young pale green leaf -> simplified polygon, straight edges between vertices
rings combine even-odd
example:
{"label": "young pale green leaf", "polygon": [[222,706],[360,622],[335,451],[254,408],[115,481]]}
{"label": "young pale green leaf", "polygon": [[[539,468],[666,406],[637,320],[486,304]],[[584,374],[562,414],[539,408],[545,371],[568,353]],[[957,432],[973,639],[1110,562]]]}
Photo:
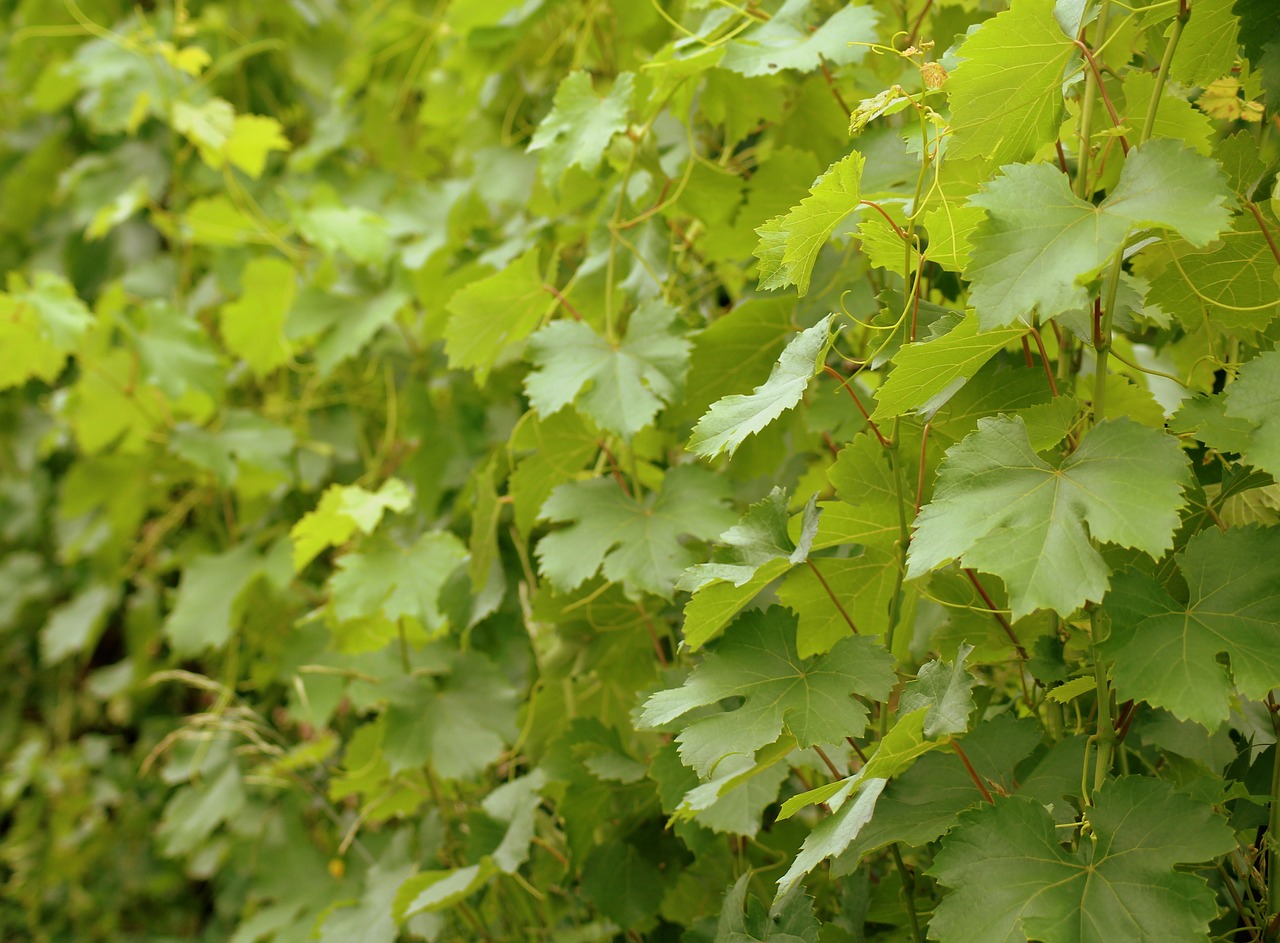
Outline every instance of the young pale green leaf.
{"label": "young pale green leaf", "polygon": [[480,384],[485,382],[491,369],[515,345],[530,335],[557,302],[547,291],[538,260],[539,252],[534,247],[499,272],[471,283],[454,294],[447,304],[450,317],[444,333],[446,354],[453,369],[473,369]]}
{"label": "young pale green leaf", "polygon": [[407,486],[398,479],[387,479],[376,493],[357,486],[332,485],[323,494],[316,508],[302,517],[292,528],[290,534],[294,546],[293,559],[295,570],[300,571],[324,549],[342,544],[351,539],[357,529],[369,535],[376,528],[385,512],[402,512],[410,506],[412,495]]}
{"label": "young pale green leaf", "polygon": [[981,333],[977,315],[968,315],[959,325],[940,337],[924,342],[905,345],[894,357],[894,368],[885,383],[876,391],[877,407],[872,418],[878,420],[889,418],[917,409],[930,414],[938,408],[998,352],[1025,333],[1022,328],[1004,328]]}
{"label": "young pale green leaf", "polygon": [[978,430],[947,451],[932,502],[921,511],[908,557],[907,579],[915,579],[947,561],[963,557],[963,565],[1001,577],[1007,586],[1014,621],[1041,607],[1067,616],[1087,601],[1100,601],[1109,585],[1109,569],[1090,539],[1138,549],[1156,557],[1170,547],[1182,503],[1181,490],[1188,481],[1187,462],[1175,438],[1122,418],[1099,423],[1085,435],[1076,451],[1063,460],[1045,461],[1032,448],[1022,418],[993,417],[980,420]]}
{"label": "young pale green leaf", "polygon": [[1276,476],[1280,476],[1280,351],[1269,351],[1263,353],[1244,365],[1236,381],[1228,389],[1224,411],[1226,417],[1246,420],[1254,424],[1253,434],[1243,450],[1244,458],[1250,463]]}
{"label": "young pale green leaf", "polygon": [[292,266],[282,259],[262,256],[249,261],[241,274],[241,298],[222,307],[220,314],[221,333],[228,350],[246,361],[255,374],[261,377],[287,362],[291,353],[284,332],[285,322],[297,292],[296,277]]}
{"label": "young pale green leaf", "polygon": [[1128,777],[1104,784],[1088,817],[1091,833],[1075,851],[1064,848],[1052,817],[1037,801],[1021,797],[998,798],[994,806],[968,814],[944,842],[930,872],[952,891],[944,897],[930,923],[930,936],[957,943],[983,943],[1031,939],[1052,943],[1112,943],[1121,939],[1144,943],[1207,939],[1209,921],[1218,914],[1214,896],[1202,878],[1174,871],[1175,865],[1206,861],[1235,848],[1235,839],[1226,822],[1215,815],[1212,808],[1155,779]]}
{"label": "young pale green leaf", "polygon": [[796,333],[790,321],[795,302],[785,297],[754,298],[741,304],[712,323],[695,336],[684,395],[672,411],[694,420],[717,400],[728,394],[747,390],[765,381],[782,351]]}
{"label": "young pale green leaf", "polygon": [[831,324],[834,318],[833,313],[793,338],[782,353],[766,382],[755,388],[751,394],[734,394],[717,401],[697,423],[687,446],[690,451],[707,458],[713,458],[726,450],[731,456],[747,437],[764,429],[782,413],[795,407],[800,401],[811,379],[820,368],[820,362],[831,344]]}
{"label": "young pale green leaf", "polygon": [[814,71],[826,62],[835,65],[848,65],[862,61],[869,43],[877,41],[876,25],[880,15],[873,7],[850,5],[840,9],[817,28],[812,22],[811,11],[815,5],[809,0],[788,0],[765,22],[729,42],[720,66],[746,76],[770,75],[786,69]]}
{"label": "young pale green leaf", "polygon": [[680,541],[682,534],[705,540],[720,535],[735,519],[723,503],[728,495],[728,483],[696,465],[671,468],[658,491],[652,491],[639,500],[624,491],[612,477],[567,483],[556,488],[544,504],[540,516],[543,520],[570,525],[543,537],[536,551],[542,573],[561,591],[570,591],[599,571],[610,581],[622,583],[631,589],[669,598],[682,571],[697,560],[695,553]]}
{"label": "young pale green leaf", "polygon": [[831,165],[814,183],[808,196],[786,214],[774,217],[756,229],[762,240],[754,253],[759,260],[759,286],[762,290],[779,288],[794,284],[800,297],[807,293],[813,269],[821,250],[839,223],[857,207],[860,197],[860,181],[866,157],[855,151]]}
{"label": "young pale green leaf", "polygon": [[651,423],[661,408],[672,400],[683,379],[690,350],[689,342],[672,330],[677,311],[657,301],[644,304],[631,315],[624,340],[614,345],[582,321],[556,321],[530,337],[528,359],[537,366],[525,379],[526,394],[540,415],[549,416],[572,402],[602,428],[628,438]]}
{"label": "young pale green leaf", "polygon": [[577,165],[590,173],[598,170],[606,148],[615,134],[626,130],[635,88],[635,76],[627,71],[618,75],[608,93],[602,98],[593,90],[590,73],[579,70],[569,74],[560,83],[555,94],[552,111],[539,125],[529,144],[529,151],[543,150],[542,162],[544,179],[553,187],[557,186],[568,167]]}
{"label": "young pale green leaf", "polygon": [[1067,69],[1077,50],[1054,16],[1055,0],[1017,0],[1010,9],[989,20],[967,38],[957,54],[962,63],[948,78],[945,86],[951,105],[952,136],[946,148],[949,159],[988,158],[1000,164],[1030,159],[1040,147],[1056,139],[1065,109],[1062,88]]}
{"label": "young pale green leaf", "polygon": [[[1111,633],[1101,648],[1114,663],[1114,675],[1120,696],[1142,700],[1215,730],[1228,717],[1233,686],[1247,697],[1260,700],[1280,682],[1280,528],[1249,527],[1221,531],[1213,527],[1194,536],[1175,559],[1190,593],[1187,602],[1176,601],[1156,580],[1136,570],[1118,575],[1104,605],[1111,618]],[[1225,654],[1230,661],[1225,665],[1219,657]]]}
{"label": "young pale green leaf", "polygon": [[986,210],[989,217],[972,233],[973,255],[966,273],[974,284],[970,299],[984,328],[1002,327],[1020,320],[1029,321],[1034,311],[1043,319],[1086,307],[1090,296],[1083,284],[1096,275],[1122,247],[1134,228],[1173,229],[1194,245],[1205,246],[1230,224],[1230,216],[1224,205],[1231,197],[1218,164],[1173,141],[1157,139],[1131,151],[1116,187],[1098,207],[1072,194],[1068,179],[1050,164],[1010,165],[969,202]]}
{"label": "young pale green leaf", "polygon": [[746,699],[740,708],[697,719],[688,724],[679,736],[681,759],[706,778],[727,755],[751,754],[789,732],[802,747],[841,741],[846,736],[860,736],[867,722],[867,709],[851,695],[857,693],[878,701],[886,697],[895,680],[892,656],[866,638],[856,637],[841,642],[827,654],[808,662],[799,659],[794,642],[795,619],[780,607],[744,613],[681,688],[660,691],[647,699],[640,723],[648,728],[667,724],[698,708],[713,705],[727,697],[741,696]]}
{"label": "young pale green leaf", "polygon": [[[779,743],[763,750],[756,756],[730,757],[719,765],[712,779],[688,790],[675,810],[674,816],[677,820],[690,819],[716,832],[722,833],[754,835],[758,833],[764,808],[776,799],[780,785],[790,774],[790,768],[783,760],[794,748],[794,742],[784,737]],[[686,773],[694,775],[676,759],[675,764]]]}
{"label": "young pale green leaf", "polygon": [[224,145],[225,154],[228,161],[254,179],[258,179],[265,169],[269,153],[290,150],[290,142],[284,134],[281,124],[274,118],[259,115],[245,114],[236,116]]}

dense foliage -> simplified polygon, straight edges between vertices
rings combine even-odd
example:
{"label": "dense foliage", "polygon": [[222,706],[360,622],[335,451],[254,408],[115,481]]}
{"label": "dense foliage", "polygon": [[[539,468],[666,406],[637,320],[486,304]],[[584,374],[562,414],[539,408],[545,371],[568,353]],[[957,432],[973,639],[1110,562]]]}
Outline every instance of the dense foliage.
{"label": "dense foliage", "polygon": [[0,11],[0,554],[0,937],[36,941],[715,941],[1263,941],[1280,929],[1280,760],[1275,744],[1280,680],[1280,203],[1273,197],[1280,101],[1280,21],[1273,0],[423,0],[140,3],[7,0]]}

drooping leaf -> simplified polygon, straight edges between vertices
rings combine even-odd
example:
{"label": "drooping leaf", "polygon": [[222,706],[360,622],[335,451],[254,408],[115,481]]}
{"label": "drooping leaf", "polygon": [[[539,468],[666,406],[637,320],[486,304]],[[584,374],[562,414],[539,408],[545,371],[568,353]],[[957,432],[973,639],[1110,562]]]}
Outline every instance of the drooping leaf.
{"label": "drooping leaf", "polygon": [[785,894],[793,888],[798,881],[824,860],[842,853],[865,825],[872,819],[877,802],[887,783],[887,779],[857,777],[857,782],[850,782],[845,795],[837,793],[830,803],[834,813],[822,821],[807,835],[799,852],[784,875],[778,879],[779,894]]}
{"label": "drooping leaf", "polygon": [[544,504],[540,516],[543,520],[570,525],[543,537],[536,550],[541,571],[559,590],[570,591],[599,571],[610,581],[624,583],[629,589],[669,597],[682,571],[697,559],[692,550],[681,543],[681,534],[705,540],[717,536],[733,523],[733,515],[722,503],[727,496],[726,483],[698,466],[680,466],[667,472],[659,491],[651,491],[638,501],[610,477],[569,483],[557,487]]}
{"label": "drooping leaf", "polygon": [[1076,48],[1054,16],[1055,0],[1020,0],[1007,11],[982,24],[957,51],[962,64],[947,78],[946,87],[951,105],[952,137],[948,145],[948,156],[953,159],[983,157],[1000,164],[1028,159],[1043,145],[1055,140],[1065,107],[1062,91],[1067,66],[1076,55]]}
{"label": "drooping leaf", "polygon": [[1196,246],[1206,245],[1230,224],[1225,206],[1230,194],[1217,164],[1174,141],[1153,140],[1131,151],[1115,189],[1097,206],[1073,195],[1067,177],[1050,164],[1010,165],[969,202],[986,210],[989,217],[972,233],[973,255],[966,272],[974,286],[970,297],[983,327],[990,329],[1029,319],[1034,310],[1042,319],[1085,307],[1090,297],[1083,283],[1095,277],[1122,246],[1133,228],[1172,229]]}
{"label": "drooping leaf", "polygon": [[688,449],[706,458],[713,458],[726,450],[731,456],[747,437],[764,429],[780,415],[798,404],[811,379],[820,367],[820,360],[831,344],[830,327],[835,315],[828,315],[815,325],[793,338],[781,355],[768,380],[748,395],[734,394],[717,401],[695,426],[688,445]]}
{"label": "drooping leaf", "polygon": [[855,151],[833,164],[814,182],[809,195],[784,215],[776,216],[756,229],[762,240],[754,253],[760,261],[760,289],[775,289],[794,284],[800,297],[807,293],[813,269],[821,250],[841,221],[857,207],[860,197],[860,181],[866,157]]}
{"label": "drooping leaf", "polygon": [[696,709],[735,695],[746,699],[738,709],[694,720],[679,735],[681,759],[706,778],[726,756],[751,753],[776,741],[786,730],[802,747],[840,741],[846,736],[858,736],[866,726],[867,710],[852,696],[854,692],[876,700],[884,699],[894,682],[891,656],[872,642],[860,637],[844,640],[825,655],[806,663],[797,656],[794,639],[795,621],[784,609],[776,607],[743,614],[682,687],[658,692],[647,700],[640,721],[646,727],[665,725]]}
{"label": "drooping leaf", "polygon": [[[1113,666],[1118,691],[1126,698],[1142,699],[1181,718],[1193,720],[1212,730],[1228,718],[1233,688],[1256,700],[1280,684],[1280,529],[1251,526],[1221,531],[1213,527],[1194,536],[1175,560],[1189,590],[1186,601],[1175,600],[1156,580],[1135,570],[1118,575],[1104,605],[1111,618],[1111,633],[1101,647]],[[1225,653],[1227,665],[1218,659]]]}
{"label": "drooping leaf", "polygon": [[922,708],[926,709],[922,729],[924,736],[932,738],[965,733],[968,728],[969,717],[974,707],[972,692],[974,678],[963,664],[973,649],[972,645],[961,645],[953,665],[938,659],[932,660],[920,668],[915,679],[905,686],[899,700],[898,711],[905,714]]}
{"label": "drooping leaf", "polygon": [[995,806],[968,814],[944,842],[930,872],[952,891],[943,898],[930,923],[930,935],[960,943],[997,940],[1057,943],[1107,943],[1121,938],[1148,943],[1205,938],[1217,910],[1214,895],[1202,878],[1174,871],[1174,865],[1208,860],[1236,847],[1230,828],[1208,806],[1174,790],[1169,784],[1149,778],[1127,777],[1104,785],[1087,817],[1092,836],[1080,838],[1077,850],[1063,848],[1053,818],[1035,801],[1021,797],[997,798]]}
{"label": "drooping leaf", "polygon": [[1067,616],[1087,601],[1100,601],[1109,584],[1109,569],[1089,538],[1159,555],[1171,545],[1188,468],[1176,439],[1123,418],[1105,421],[1092,428],[1068,458],[1047,460],[1034,453],[1021,417],[980,419],[978,430],[946,453],[932,502],[921,511],[908,557],[908,580],[918,577],[948,560],[963,558],[963,565],[1001,577],[1008,589],[1014,621],[1041,607]]}
{"label": "drooping leaf", "polygon": [[583,322],[559,320],[535,333],[529,340],[529,359],[537,366],[525,379],[525,389],[533,406],[545,417],[573,402],[602,428],[628,438],[652,422],[659,410],[672,400],[683,378],[689,355],[689,342],[672,331],[677,311],[659,302],[645,303],[631,315],[624,339],[613,345]]}

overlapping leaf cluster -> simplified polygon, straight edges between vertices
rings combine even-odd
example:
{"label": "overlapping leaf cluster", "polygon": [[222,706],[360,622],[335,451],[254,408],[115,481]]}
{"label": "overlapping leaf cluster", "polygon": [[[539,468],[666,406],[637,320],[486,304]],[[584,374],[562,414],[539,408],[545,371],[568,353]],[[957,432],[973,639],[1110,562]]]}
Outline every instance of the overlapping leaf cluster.
{"label": "overlapping leaf cluster", "polygon": [[1280,223],[1276,196],[1280,23],[1269,0],[1093,1],[792,0],[574,3],[570,0],[140,5],[31,0],[6,11],[0,43],[0,657],[12,681],[0,715],[0,937],[41,940],[229,939],[241,943],[427,940],[964,941],[1264,940],[1277,923],[1280,640]]}

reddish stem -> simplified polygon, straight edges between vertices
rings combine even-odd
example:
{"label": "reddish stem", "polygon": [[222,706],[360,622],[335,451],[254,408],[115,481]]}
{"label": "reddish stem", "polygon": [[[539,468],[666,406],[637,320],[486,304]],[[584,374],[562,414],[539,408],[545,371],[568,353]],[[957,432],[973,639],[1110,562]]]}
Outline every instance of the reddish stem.
{"label": "reddish stem", "polygon": [[855,635],[860,634],[855,624],[812,559],[806,559],[806,563],[817,579],[841,615]]}
{"label": "reddish stem", "polygon": [[543,284],[543,289],[557,299],[560,303],[576,321],[583,321],[582,316],[557,288],[549,284]]}
{"label": "reddish stem", "polygon": [[[1088,47],[1083,41],[1076,39],[1075,44],[1082,52],[1094,74],[1098,90],[1108,111],[1114,127],[1118,128],[1123,125],[1105,88],[1101,72]],[[1128,154],[1130,147],[1125,135],[1121,134],[1119,138],[1124,154]]]}
{"label": "reddish stem", "polygon": [[1059,395],[1059,390],[1057,384],[1055,375],[1050,365],[1042,338],[1039,332],[1033,327],[1029,332],[1034,339],[1036,343],[1042,364],[1048,380],[1052,395],[1056,399]]}
{"label": "reddish stem", "polygon": [[871,419],[870,415],[861,403],[859,398],[850,385],[850,381],[829,365],[824,365],[823,370],[837,379],[850,396],[880,443],[885,449],[890,448],[890,444],[881,433],[875,422]]}
{"label": "reddish stem", "polygon": [[997,606],[980,581],[975,571],[970,568],[965,568],[964,572],[987,606],[991,614],[1001,627],[1014,646],[1021,661],[1028,661],[1029,655],[1014,632],[1011,623]]}
{"label": "reddish stem", "polygon": [[964,765],[969,775],[985,800],[989,803],[994,805],[994,800],[991,794],[976,772],[963,750],[957,742],[953,741],[951,745]]}

